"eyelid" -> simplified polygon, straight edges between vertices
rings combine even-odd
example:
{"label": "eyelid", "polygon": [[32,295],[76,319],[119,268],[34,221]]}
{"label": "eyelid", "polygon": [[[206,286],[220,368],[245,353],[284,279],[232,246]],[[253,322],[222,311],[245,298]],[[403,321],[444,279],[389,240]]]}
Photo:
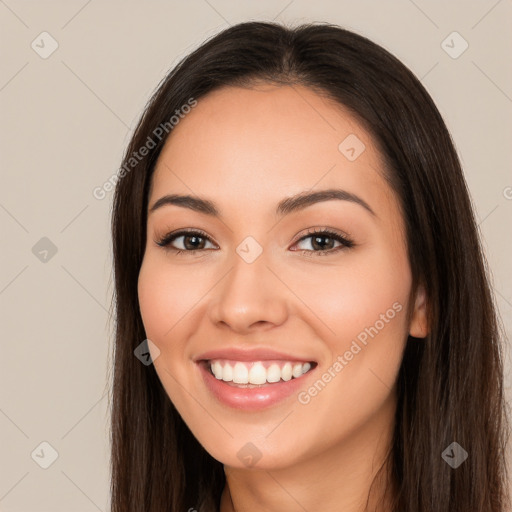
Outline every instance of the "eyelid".
{"label": "eyelid", "polygon": [[[353,241],[352,236],[334,228],[322,227],[309,227],[305,234],[303,231],[300,236],[296,237],[292,245],[293,246],[302,241],[315,235],[321,236],[338,241],[341,245],[336,248],[322,250],[318,251],[302,249],[297,249],[293,252],[299,252],[303,254],[314,255],[328,255],[337,252],[341,249],[345,249],[353,247],[356,245]],[[196,236],[216,245],[208,234],[202,230],[197,228],[179,228],[181,229],[169,232],[159,239],[155,240],[156,244],[164,249],[171,251],[177,254],[184,253],[188,253],[192,254],[205,251],[207,249],[196,249],[188,250],[175,248],[169,245],[176,240],[184,236]]]}
{"label": "eyelid", "polygon": [[[154,242],[165,249],[167,248],[171,241],[186,235],[196,235],[207,240],[215,245],[211,237],[207,233],[200,229],[196,228],[181,228],[177,230],[170,231],[165,234]],[[190,251],[183,251],[186,252],[193,252],[196,250]]]}
{"label": "eyelid", "polygon": [[326,236],[330,234],[341,238],[348,242],[352,242],[353,237],[348,233],[342,231],[338,229],[321,226],[314,226],[307,229],[305,233],[303,232],[295,237],[293,244],[295,244],[300,241],[313,235],[317,234]]}
{"label": "eyelid", "polygon": [[295,249],[294,252],[298,252],[305,256],[328,256],[336,253],[341,250],[348,249],[355,247],[355,244],[352,236],[333,228],[326,228],[312,227],[307,230],[307,232],[300,235],[292,245],[295,245],[302,241],[315,236],[329,238],[338,242],[340,245],[334,248],[317,251],[302,249]]}

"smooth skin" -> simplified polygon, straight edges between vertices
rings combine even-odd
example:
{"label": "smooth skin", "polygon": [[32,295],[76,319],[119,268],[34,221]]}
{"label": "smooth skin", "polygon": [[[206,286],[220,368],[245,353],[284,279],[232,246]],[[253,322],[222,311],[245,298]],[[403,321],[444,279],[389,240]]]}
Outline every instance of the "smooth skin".
{"label": "smooth skin", "polygon": [[[186,194],[212,200],[221,214],[218,218],[177,205],[166,205],[148,214],[147,244],[138,282],[139,301],[146,335],[161,351],[153,363],[164,389],[196,438],[213,457],[223,463],[228,482],[222,494],[221,512],[331,511],[363,512],[372,481],[391,445],[396,407],[396,380],[408,334],[421,338],[427,335],[426,308],[423,287],[412,293],[412,278],[407,252],[403,219],[396,195],[384,178],[382,159],[369,133],[340,105],[303,86],[255,85],[250,88],[224,87],[209,94],[174,128],[157,162],[149,197],[149,209],[166,194]],[[305,405],[295,395],[267,409],[255,412],[233,409],[214,399],[206,387],[194,359],[207,350],[229,347],[266,347],[318,362],[314,378],[304,375],[306,392],[367,327],[373,326],[395,302],[404,307]],[[286,197],[330,188],[343,189],[366,201],[374,214],[355,202],[331,199],[279,217],[275,206]],[[312,228],[327,229],[349,236],[355,246],[347,248],[327,237],[318,246],[307,232]],[[211,240],[179,236],[166,249],[156,243],[171,231],[188,228],[204,231]],[[358,158],[351,162],[337,147],[352,133],[366,146]],[[235,250],[250,235],[264,250],[256,260],[248,264]],[[250,468],[236,455],[250,441],[262,454],[256,465]],[[376,485],[371,503],[386,510],[380,498],[383,488]],[[177,254],[172,248],[190,251]]]}

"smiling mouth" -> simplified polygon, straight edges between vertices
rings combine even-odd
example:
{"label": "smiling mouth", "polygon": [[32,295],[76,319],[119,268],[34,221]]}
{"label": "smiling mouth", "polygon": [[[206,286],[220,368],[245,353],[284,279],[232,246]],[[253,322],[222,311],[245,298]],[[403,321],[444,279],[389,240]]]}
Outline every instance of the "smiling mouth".
{"label": "smiling mouth", "polygon": [[280,360],[246,361],[236,361],[223,359],[201,360],[200,362],[207,370],[207,371],[217,379],[232,387],[247,388],[256,388],[289,381],[293,379],[299,379],[317,366],[317,363],[313,361],[309,362],[289,361]]}

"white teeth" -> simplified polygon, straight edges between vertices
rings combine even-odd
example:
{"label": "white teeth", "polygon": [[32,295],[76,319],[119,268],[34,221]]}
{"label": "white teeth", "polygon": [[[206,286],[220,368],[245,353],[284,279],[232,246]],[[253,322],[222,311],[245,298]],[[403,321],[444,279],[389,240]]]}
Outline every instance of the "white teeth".
{"label": "white teeth", "polygon": [[232,382],[236,384],[250,384],[259,385],[267,383],[275,383],[281,380],[288,381],[294,378],[299,378],[311,369],[311,363],[297,363],[287,362],[281,366],[277,363],[273,363],[266,369],[262,361],[251,363],[236,362],[233,366],[227,362],[218,361],[210,361],[210,367],[213,374],[218,380],[222,380],[226,382]]}
{"label": "white teeth", "polygon": [[303,374],[302,369],[302,364],[298,363],[294,365],[292,371],[292,376],[295,378],[299,377]]}
{"label": "white teeth", "polygon": [[292,367],[291,363],[286,363],[282,369],[281,372],[281,377],[284,381],[288,381],[291,380],[292,376]]}
{"label": "white teeth", "polygon": [[267,382],[272,383],[278,382],[281,378],[281,371],[280,367],[276,364],[272,364],[267,370],[267,374],[266,378]]}
{"label": "white teeth", "polygon": [[217,379],[221,379],[223,374],[223,369],[221,364],[219,363],[221,362],[215,362],[212,366],[212,371],[215,376]]}
{"label": "white teeth", "polygon": [[233,369],[230,365],[226,365],[222,370],[222,365],[221,367],[222,371],[221,376],[222,380],[227,381],[225,382],[232,381],[233,381]]}
{"label": "white teeth", "polygon": [[254,384],[265,384],[267,375],[266,370],[261,363],[258,362],[252,366],[249,372],[248,379],[249,383]]}
{"label": "white teeth", "polygon": [[236,383],[242,384],[246,384],[249,382],[248,375],[249,377],[249,372],[247,367],[242,363],[241,362],[237,362],[234,367],[233,370],[233,382]]}

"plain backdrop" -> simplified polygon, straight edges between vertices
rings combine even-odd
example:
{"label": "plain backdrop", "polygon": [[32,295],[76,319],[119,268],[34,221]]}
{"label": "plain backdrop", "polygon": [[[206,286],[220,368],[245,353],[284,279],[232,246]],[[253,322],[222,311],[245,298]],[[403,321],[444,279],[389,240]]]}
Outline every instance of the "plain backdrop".
{"label": "plain backdrop", "polygon": [[[0,278],[0,303],[2,336],[0,366],[0,510],[6,512],[64,511],[85,512],[109,510],[109,446],[108,375],[112,338],[109,310],[112,291],[110,225],[112,192],[100,201],[92,193],[117,171],[123,151],[146,102],[162,77],[184,56],[210,36],[235,23],[247,20],[274,20],[294,24],[310,21],[328,21],[356,31],[389,49],[417,75],[433,97],[450,130],[463,163],[493,277],[495,296],[509,341],[512,330],[512,187],[512,127],[511,0],[452,1],[398,0],[391,1],[277,0],[106,1],[98,0],[36,1],[0,0],[1,67],[0,74],[1,169],[0,216],[2,239]],[[510,350],[506,351],[506,391],[511,397]]]}

